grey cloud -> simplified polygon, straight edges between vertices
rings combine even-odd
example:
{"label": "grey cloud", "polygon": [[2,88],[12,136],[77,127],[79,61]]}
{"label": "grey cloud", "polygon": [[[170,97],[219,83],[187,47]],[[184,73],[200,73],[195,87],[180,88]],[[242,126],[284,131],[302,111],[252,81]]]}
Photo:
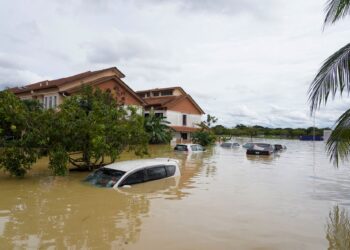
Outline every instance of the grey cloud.
{"label": "grey cloud", "polygon": [[87,52],[87,60],[91,63],[109,64],[114,63],[119,63],[122,61],[129,61],[135,59],[147,57],[152,55],[152,50],[145,41],[141,40],[137,38],[127,37],[121,37],[114,39],[106,40],[101,40],[94,42],[86,44]]}
{"label": "grey cloud", "polygon": [[274,0],[263,0],[265,1],[257,0],[244,1],[238,0],[181,0],[134,0],[135,3],[143,5],[147,5],[154,4],[152,5],[167,4],[173,4],[177,5],[179,9],[190,13],[190,12],[194,11],[210,13],[215,13],[229,15],[234,15],[243,13],[247,13],[259,18],[268,16],[267,13],[270,13],[269,6],[278,2]]}

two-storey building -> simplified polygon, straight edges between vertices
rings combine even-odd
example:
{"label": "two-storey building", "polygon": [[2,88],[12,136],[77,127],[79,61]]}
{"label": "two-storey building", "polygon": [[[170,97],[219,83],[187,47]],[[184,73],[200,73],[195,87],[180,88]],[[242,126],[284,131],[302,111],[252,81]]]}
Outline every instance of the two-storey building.
{"label": "two-storey building", "polygon": [[35,99],[42,103],[44,108],[55,108],[63,102],[64,98],[77,93],[80,91],[83,85],[88,85],[99,88],[106,91],[110,91],[121,104],[137,106],[141,109],[145,103],[122,79],[126,76],[115,67],[94,71],[89,71],[63,78],[52,80],[47,80],[23,86],[9,89],[21,99]]}
{"label": "two-storey building", "polygon": [[171,87],[167,88],[161,88],[145,90],[136,92],[143,100],[145,103],[145,115],[147,115],[152,107],[156,114],[165,117],[168,122],[170,122],[170,127],[175,131],[175,137],[177,141],[191,141],[191,133],[192,133],[199,129],[198,125],[201,121],[201,118],[204,113],[200,106],[196,103],[192,97],[188,94],[180,87]]}

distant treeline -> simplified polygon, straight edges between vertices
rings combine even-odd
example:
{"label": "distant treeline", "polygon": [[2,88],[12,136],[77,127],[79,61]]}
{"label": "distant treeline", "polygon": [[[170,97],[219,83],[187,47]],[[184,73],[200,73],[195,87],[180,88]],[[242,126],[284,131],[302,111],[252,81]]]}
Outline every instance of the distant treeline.
{"label": "distant treeline", "polygon": [[270,128],[256,125],[254,126],[248,126],[240,124],[233,128],[227,128],[222,125],[217,125],[212,127],[212,131],[219,136],[237,136],[260,137],[268,137],[291,138],[299,138],[300,136],[311,135],[319,136],[323,136],[323,130],[331,128],[319,128],[315,127],[303,128]]}

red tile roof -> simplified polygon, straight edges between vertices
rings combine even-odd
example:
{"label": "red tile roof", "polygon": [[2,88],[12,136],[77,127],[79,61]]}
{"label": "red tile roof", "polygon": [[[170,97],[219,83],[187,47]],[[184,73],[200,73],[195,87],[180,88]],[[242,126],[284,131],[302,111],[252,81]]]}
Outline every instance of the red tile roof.
{"label": "red tile roof", "polygon": [[81,73],[71,76],[63,78],[61,78],[53,80],[48,80],[42,81],[24,86],[22,87],[17,87],[9,89],[11,91],[16,94],[27,92],[33,90],[35,90],[53,88],[63,85],[66,83],[71,82],[91,76],[111,69],[115,69],[122,76],[120,77],[124,77],[126,76],[115,67],[111,67],[111,68],[102,69],[102,70],[93,71],[89,71]]}
{"label": "red tile roof", "polygon": [[194,132],[199,130],[200,128],[189,127],[183,126],[168,126],[177,132]]}

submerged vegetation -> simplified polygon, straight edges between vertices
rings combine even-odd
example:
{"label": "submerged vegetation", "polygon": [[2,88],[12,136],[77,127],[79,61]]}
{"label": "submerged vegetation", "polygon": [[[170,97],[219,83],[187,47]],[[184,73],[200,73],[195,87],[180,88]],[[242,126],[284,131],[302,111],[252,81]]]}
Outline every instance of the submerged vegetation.
{"label": "submerged vegetation", "polygon": [[[326,104],[330,96],[334,99],[339,92],[341,97],[344,92],[350,93],[350,43],[340,49],[328,58],[321,67],[319,71],[310,86],[309,91],[309,97],[311,112],[314,113],[322,104]],[[336,122],[334,130],[327,143],[327,150],[330,158],[337,167],[339,162],[347,159],[350,152],[350,110],[347,110]],[[350,0],[330,0],[327,5],[326,12],[326,16],[324,21],[324,25],[331,24],[350,14]]]}
{"label": "submerged vegetation", "polygon": [[203,146],[208,146],[214,144],[216,140],[216,137],[211,127],[212,125],[216,123],[218,119],[214,116],[212,116],[208,114],[206,120],[198,124],[200,128],[200,129],[192,134],[192,141]]}
{"label": "submerged vegetation", "polygon": [[26,102],[22,101],[8,91],[0,92],[0,144],[2,153],[0,155],[0,168],[15,176],[24,176],[34,163],[43,156],[49,156],[49,168],[57,175],[65,175],[68,171],[68,164],[81,168],[91,169],[115,161],[124,150],[134,151],[138,156],[147,153],[148,136],[144,129],[144,119],[142,114],[138,114],[135,108],[129,107],[127,108],[119,103],[111,92],[104,92],[84,86],[82,92],[78,95],[66,98],[63,104],[59,106],[58,112],[51,109],[47,110],[43,109],[37,101]]}

